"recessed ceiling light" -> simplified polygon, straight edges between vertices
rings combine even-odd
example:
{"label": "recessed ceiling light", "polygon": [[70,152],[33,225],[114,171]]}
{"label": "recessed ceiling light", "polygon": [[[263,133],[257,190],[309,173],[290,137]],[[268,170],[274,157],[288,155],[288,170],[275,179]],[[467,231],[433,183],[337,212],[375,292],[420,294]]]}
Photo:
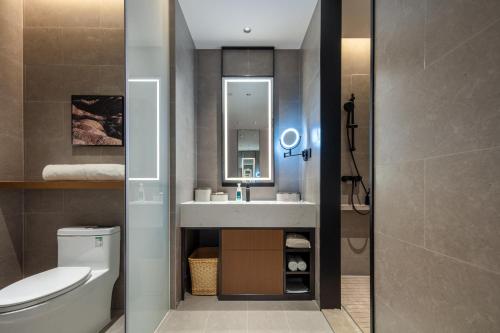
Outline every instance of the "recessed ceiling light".
{"label": "recessed ceiling light", "polygon": [[243,32],[248,34],[249,33],[252,31],[251,27],[247,26],[245,28],[244,26]]}

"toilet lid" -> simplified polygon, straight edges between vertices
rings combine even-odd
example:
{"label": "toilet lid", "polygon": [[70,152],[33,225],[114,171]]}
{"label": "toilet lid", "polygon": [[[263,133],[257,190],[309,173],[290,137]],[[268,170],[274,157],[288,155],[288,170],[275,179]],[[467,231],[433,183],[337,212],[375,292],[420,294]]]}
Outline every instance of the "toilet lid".
{"label": "toilet lid", "polygon": [[0,313],[8,312],[21,309],[41,303],[65,293],[85,283],[91,276],[91,269],[88,267],[58,267],[53,269],[28,277],[10,285],[0,290]]}

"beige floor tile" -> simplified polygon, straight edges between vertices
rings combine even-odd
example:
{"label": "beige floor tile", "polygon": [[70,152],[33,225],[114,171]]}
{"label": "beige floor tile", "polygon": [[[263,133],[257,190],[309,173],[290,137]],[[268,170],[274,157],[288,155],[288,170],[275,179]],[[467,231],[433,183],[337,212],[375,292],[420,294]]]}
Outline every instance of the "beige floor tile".
{"label": "beige floor tile", "polygon": [[285,311],[319,311],[319,307],[315,301],[284,301],[280,303],[282,304],[282,306]]}
{"label": "beige floor tile", "polygon": [[247,315],[247,311],[211,311],[209,315],[206,327],[206,332],[246,332],[248,320]]}
{"label": "beige floor tile", "polygon": [[300,332],[319,333],[328,332],[332,332],[330,327],[322,313],[319,311],[286,311],[287,320],[290,326],[291,332],[296,333]]}
{"label": "beige floor tile", "polygon": [[248,311],[283,311],[284,309],[282,302],[278,301],[248,301]]}
{"label": "beige floor tile", "polygon": [[288,321],[286,315],[284,311],[248,311],[248,328],[249,332],[289,332],[289,328]]}
{"label": "beige floor tile", "polygon": [[178,331],[187,332],[203,332],[206,326],[208,318],[210,313],[207,311],[171,311],[168,316],[167,320],[159,327],[158,332],[161,333],[180,332]]}
{"label": "beige floor tile", "polygon": [[185,299],[181,302],[176,310],[181,311],[205,311],[212,310],[217,302],[217,296],[193,296],[189,294],[185,294]]}

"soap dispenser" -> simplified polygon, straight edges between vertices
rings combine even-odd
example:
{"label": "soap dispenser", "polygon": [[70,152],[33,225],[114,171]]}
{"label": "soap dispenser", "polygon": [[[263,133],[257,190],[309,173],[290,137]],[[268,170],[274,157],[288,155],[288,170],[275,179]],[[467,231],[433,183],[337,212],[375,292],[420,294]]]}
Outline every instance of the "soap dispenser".
{"label": "soap dispenser", "polygon": [[239,183],[237,184],[236,197],[236,201],[237,201],[241,202],[242,200],[242,192],[241,183]]}
{"label": "soap dispenser", "polygon": [[245,188],[246,186],[246,193],[245,198],[246,202],[250,202],[251,198],[250,197],[250,184],[251,183],[247,182]]}

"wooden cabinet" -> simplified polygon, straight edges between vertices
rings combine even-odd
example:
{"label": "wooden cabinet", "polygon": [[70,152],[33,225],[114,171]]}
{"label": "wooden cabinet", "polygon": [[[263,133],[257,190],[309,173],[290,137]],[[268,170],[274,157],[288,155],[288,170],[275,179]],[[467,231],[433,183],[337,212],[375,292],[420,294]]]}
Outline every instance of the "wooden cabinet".
{"label": "wooden cabinet", "polygon": [[284,290],[283,285],[283,230],[267,229],[258,230],[256,229],[223,229],[221,240],[221,293],[224,295],[282,295]]}

